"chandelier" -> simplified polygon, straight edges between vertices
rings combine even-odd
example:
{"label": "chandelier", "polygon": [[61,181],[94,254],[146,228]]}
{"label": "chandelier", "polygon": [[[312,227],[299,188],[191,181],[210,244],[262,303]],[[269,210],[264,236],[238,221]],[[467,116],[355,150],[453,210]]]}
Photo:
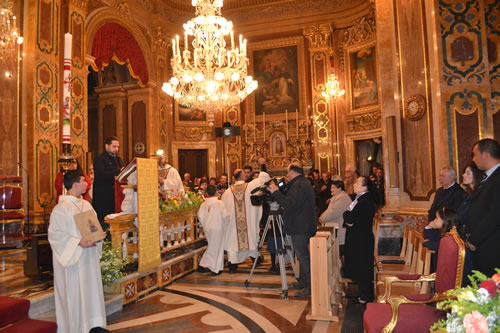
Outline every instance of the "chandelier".
{"label": "chandelier", "polygon": [[341,90],[339,86],[339,80],[338,82],[337,77],[335,74],[331,74],[330,73],[328,82],[326,84],[326,91],[327,92],[323,91],[322,92],[323,97],[328,98],[332,97],[337,98],[345,94],[345,90],[343,89]]}
{"label": "chandelier", "polygon": [[[17,46],[23,43],[23,38],[19,35],[16,24],[16,16],[13,15],[13,3],[9,0],[0,0],[0,61],[8,68],[15,66],[17,62]],[[5,73],[7,77],[11,77],[13,73],[9,70]]]}
{"label": "chandelier", "polygon": [[[184,24],[184,46],[181,51],[179,36],[172,40],[173,56],[171,62],[173,76],[169,82],[164,83],[162,90],[172,97],[181,105],[211,112],[239,104],[251,93],[257,88],[257,81],[247,74],[248,61],[246,47],[247,42],[239,35],[239,46],[235,47],[233,28],[233,24],[220,15],[224,0],[192,0],[192,4],[196,9],[196,17]],[[192,38],[192,51],[188,48],[190,35]],[[230,45],[226,44],[225,36],[230,35]]]}

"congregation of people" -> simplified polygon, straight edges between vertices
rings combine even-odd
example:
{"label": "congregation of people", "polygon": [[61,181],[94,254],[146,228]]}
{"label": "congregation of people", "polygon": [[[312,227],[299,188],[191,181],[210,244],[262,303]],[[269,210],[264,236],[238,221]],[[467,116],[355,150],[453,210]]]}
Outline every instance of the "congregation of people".
{"label": "congregation of people", "polygon": [[[284,234],[289,235],[300,266],[300,277],[292,287],[299,290],[293,295],[298,298],[311,296],[311,283],[309,241],[315,234],[318,227],[323,225],[337,227],[337,237],[342,258],[342,274],[356,283],[361,291],[357,302],[362,305],[375,299],[373,279],[375,238],[373,231],[374,218],[385,204],[385,190],[383,167],[378,164],[373,164],[368,175],[361,175],[351,164],[346,166],[343,178],[338,174],[336,168],[321,173],[313,168],[307,176],[299,163],[291,163],[284,178],[286,185],[284,190],[271,181],[264,158],[258,158],[259,171],[248,165],[232,171],[230,180],[227,174],[222,174],[219,179],[202,176],[192,178],[188,172],[181,178],[179,172],[169,164],[166,157],[160,156],[158,160],[160,190],[193,191],[203,194],[206,199],[199,208],[198,217],[207,237],[208,247],[199,264],[199,271],[219,275],[224,268],[224,255],[226,254],[230,273],[237,273],[238,265],[250,258],[260,264],[259,241],[267,214],[261,206],[252,205],[251,198],[257,188],[266,189],[281,208]],[[92,209],[105,232],[108,227],[104,220],[105,216],[114,212],[115,199],[114,180],[124,165],[118,155],[119,139],[112,137],[105,140],[105,151],[93,160],[93,183],[75,162],[71,170],[56,179],[59,196],[59,202],[53,211],[49,231],[49,238],[54,254],[54,272],[57,322],[60,327],[79,327],[75,331],[105,331],[106,321],[102,299],[102,288],[98,271],[102,242],[83,239],[75,225],[75,215]],[[482,139],[472,146],[472,162],[464,168],[460,186],[456,168],[447,165],[439,171],[439,187],[428,212],[428,224],[425,228],[425,246],[438,252],[440,239],[455,226],[467,247],[466,262],[464,266],[464,285],[468,282],[466,276],[475,268],[490,277],[500,264],[500,210],[498,203],[500,196],[500,144],[493,139]],[[272,272],[276,273],[276,256],[272,254]],[[67,305],[79,303],[79,307],[70,309]],[[62,196],[61,182],[68,193]],[[436,254],[433,258],[433,266],[438,265]],[[81,290],[93,291],[84,295]],[[94,267],[90,271],[82,267]]]}

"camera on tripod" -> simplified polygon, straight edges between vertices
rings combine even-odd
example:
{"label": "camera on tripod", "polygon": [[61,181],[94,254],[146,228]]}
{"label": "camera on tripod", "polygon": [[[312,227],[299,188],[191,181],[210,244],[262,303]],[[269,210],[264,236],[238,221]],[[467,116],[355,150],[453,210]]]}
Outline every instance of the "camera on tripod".
{"label": "camera on tripod", "polygon": [[[256,188],[251,191],[251,201],[252,205],[257,206],[262,205],[264,201],[271,202],[275,201],[271,197],[271,193],[267,188],[272,182],[278,186],[279,190],[283,193],[285,192],[286,186],[284,178],[273,178],[261,186]],[[254,193],[260,192],[258,195]]]}

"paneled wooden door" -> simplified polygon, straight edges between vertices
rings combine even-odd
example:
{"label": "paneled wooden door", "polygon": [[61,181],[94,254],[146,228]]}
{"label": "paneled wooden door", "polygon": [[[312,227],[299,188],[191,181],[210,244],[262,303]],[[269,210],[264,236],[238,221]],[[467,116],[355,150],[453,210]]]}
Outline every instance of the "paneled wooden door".
{"label": "paneled wooden door", "polygon": [[184,179],[183,175],[187,172],[191,175],[192,181],[196,177],[208,176],[208,149],[178,149],[178,156],[179,166],[178,170],[180,174],[182,179]]}

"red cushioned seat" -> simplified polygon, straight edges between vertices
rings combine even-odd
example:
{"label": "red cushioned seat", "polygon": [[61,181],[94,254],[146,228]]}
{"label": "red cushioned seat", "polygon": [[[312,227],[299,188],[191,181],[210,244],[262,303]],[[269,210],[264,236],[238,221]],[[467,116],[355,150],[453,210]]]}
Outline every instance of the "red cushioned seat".
{"label": "red cushioned seat", "polygon": [[18,212],[1,212],[0,210],[0,220],[24,220],[25,216],[25,215]]}
{"label": "red cushioned seat", "polygon": [[0,328],[4,327],[8,325],[27,318],[30,305],[30,301],[26,299],[21,299],[8,297],[4,296],[0,296]]}
{"label": "red cushioned seat", "polygon": [[22,188],[18,186],[11,186],[7,185],[5,186],[0,186],[0,206],[4,209],[18,209],[22,208]]}
{"label": "red cushioned seat", "polygon": [[[463,268],[465,257],[465,246],[463,241],[458,234],[454,226],[451,231],[444,236],[440,241],[436,273],[428,276],[414,276],[404,275],[402,279],[392,278],[391,281],[403,282],[420,279],[422,281],[435,281],[435,294],[409,295],[405,297],[390,297],[387,303],[369,303],[363,317],[363,324],[366,333],[380,333],[384,328],[386,332],[408,332],[414,333],[425,332],[427,333],[432,325],[441,319],[445,317],[445,313],[440,311],[435,308],[424,304],[443,300],[448,298],[447,291],[453,289],[460,288],[462,281],[462,270],[457,268]],[[391,327],[395,324],[394,329],[391,331]]]}
{"label": "red cushioned seat", "polygon": [[[431,326],[436,322],[445,317],[444,313],[430,306],[415,304],[400,304],[399,313],[400,318],[405,318],[405,320],[399,320],[393,332],[398,333],[428,333]],[[363,318],[363,324],[366,333],[379,333],[390,321],[392,317],[392,310],[390,304],[382,303],[368,303]]]}
{"label": "red cushioned seat", "polygon": [[29,333],[27,332],[34,333],[57,333],[57,324],[54,322],[43,321],[39,320],[29,319],[22,321],[0,331],[3,333]]}

